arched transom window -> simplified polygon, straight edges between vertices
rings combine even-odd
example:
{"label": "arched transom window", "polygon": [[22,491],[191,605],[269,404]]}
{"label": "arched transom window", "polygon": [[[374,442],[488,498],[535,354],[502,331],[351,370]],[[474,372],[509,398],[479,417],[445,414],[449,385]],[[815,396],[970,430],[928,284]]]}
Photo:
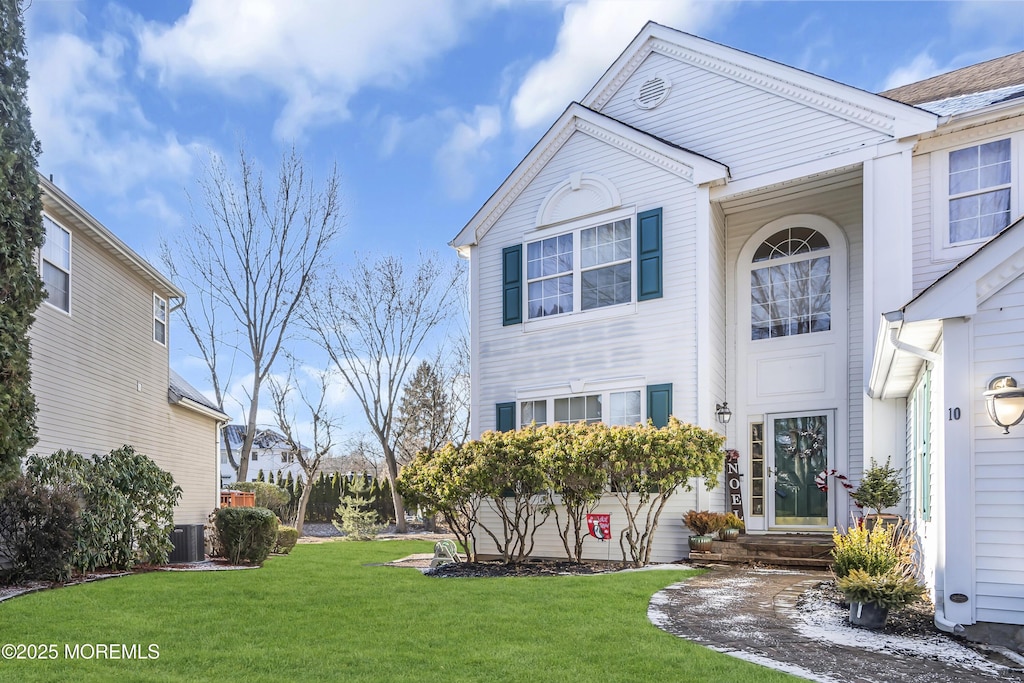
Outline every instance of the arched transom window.
{"label": "arched transom window", "polygon": [[827,331],[831,329],[831,281],[830,244],[825,236],[810,227],[791,227],[776,232],[759,245],[753,256],[751,272],[751,339],[758,340]]}

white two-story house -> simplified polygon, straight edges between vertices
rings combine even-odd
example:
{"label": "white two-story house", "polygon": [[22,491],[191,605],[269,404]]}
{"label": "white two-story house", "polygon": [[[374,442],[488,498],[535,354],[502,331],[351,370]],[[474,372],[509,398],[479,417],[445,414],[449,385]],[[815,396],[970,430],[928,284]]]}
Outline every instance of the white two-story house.
{"label": "white two-story house", "polygon": [[219,504],[219,425],[229,419],[169,367],[170,316],[175,305],[183,300],[185,294],[50,181],[40,177],[45,242],[39,253],[39,269],[48,294],[30,331],[32,359],[32,390],[36,397],[38,441],[31,452],[45,456],[66,448],[88,456],[130,445],[171,474],[184,493],[174,512],[175,524],[202,524]]}
{"label": "white two-story house", "polygon": [[[830,532],[861,512],[827,474],[836,471],[856,483],[871,459],[901,468],[907,489],[901,512],[917,523],[940,625],[1024,621],[1024,425],[1001,429],[987,416],[985,393],[994,379],[1009,375],[1024,383],[1024,228],[1014,222],[1024,211],[1024,60],[1015,55],[878,95],[652,23],[647,25],[580,103],[573,102],[451,243],[469,261],[472,304],[472,433],[577,419],[622,424],[676,418],[723,432],[739,455],[740,498],[748,532]],[[724,485],[709,493],[700,486],[675,496],[663,515],[653,554],[655,561],[673,561],[688,554],[680,514],[689,509],[728,509]],[[540,528],[537,554],[559,555],[556,532]],[[1011,388],[996,392],[1005,413],[1018,401]],[[603,559],[607,550],[590,538],[586,552]],[[611,513],[615,534],[615,503],[603,501],[598,511]]]}

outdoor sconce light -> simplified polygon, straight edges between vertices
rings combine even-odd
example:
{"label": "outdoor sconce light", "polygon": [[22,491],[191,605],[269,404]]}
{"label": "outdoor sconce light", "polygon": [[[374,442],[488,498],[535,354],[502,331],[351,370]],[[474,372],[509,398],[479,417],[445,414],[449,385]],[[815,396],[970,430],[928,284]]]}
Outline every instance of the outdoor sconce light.
{"label": "outdoor sconce light", "polygon": [[[732,416],[732,412],[728,407],[727,401],[716,405],[716,415],[719,422],[723,424],[728,424],[730,421]],[[1024,396],[1024,392],[1022,392],[1021,396]],[[1019,417],[1017,421],[1021,421]]]}
{"label": "outdoor sconce light", "polygon": [[997,377],[990,381],[988,388],[983,394],[985,398],[986,410],[992,422],[998,426],[1004,428],[1004,434],[1009,434],[1009,427],[1017,425],[1024,419],[1024,388],[1018,388],[1016,380],[1012,376],[1005,375]]}

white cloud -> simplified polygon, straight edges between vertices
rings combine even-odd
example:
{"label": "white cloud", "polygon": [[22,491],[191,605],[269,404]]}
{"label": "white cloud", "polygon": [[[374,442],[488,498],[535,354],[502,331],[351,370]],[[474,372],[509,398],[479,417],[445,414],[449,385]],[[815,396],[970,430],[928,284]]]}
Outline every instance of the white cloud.
{"label": "white cloud", "polygon": [[945,71],[947,69],[940,68],[935,61],[926,51],[915,56],[909,64],[898,67],[888,75],[881,90],[887,90],[929,78]]}
{"label": "white cloud", "polygon": [[731,8],[729,2],[704,2],[700,0],[637,0],[622,2],[603,0],[585,0],[567,4],[554,52],[530,69],[512,100],[512,117],[517,128],[527,128],[551,122],[565,107],[569,101],[581,99],[647,22],[651,20],[685,31],[698,33],[707,29],[713,20]]}
{"label": "white cloud", "polygon": [[281,2],[277,0],[195,0],[186,15],[170,26],[150,22],[139,27],[140,59],[144,65],[157,69],[164,81],[179,84],[198,77],[237,95],[246,95],[254,84],[284,95],[286,100],[275,125],[275,135],[285,139],[297,137],[308,125],[347,118],[350,99],[363,88],[392,88],[404,84],[434,58],[452,46],[463,36],[466,23],[483,5],[455,0],[392,0],[382,3],[358,2]]}
{"label": "white cloud", "polygon": [[57,175],[75,178],[77,183],[115,194],[124,194],[128,188],[143,185],[153,177],[181,179],[187,177],[192,167],[195,149],[170,133],[158,133],[146,119],[136,98],[125,89],[121,64],[126,48],[125,41],[108,33],[96,43],[90,43],[71,33],[60,32],[34,36],[28,47],[30,77],[28,95],[34,129],[43,146],[40,170],[59,169]]}
{"label": "white cloud", "polygon": [[485,146],[490,141],[496,138],[502,131],[502,117],[500,109],[495,106],[481,106],[477,105],[471,114],[457,114],[458,119],[454,124],[448,137],[436,153],[435,160],[446,194],[451,198],[460,199],[467,197],[473,191],[477,175],[476,168],[487,164],[491,161]]}

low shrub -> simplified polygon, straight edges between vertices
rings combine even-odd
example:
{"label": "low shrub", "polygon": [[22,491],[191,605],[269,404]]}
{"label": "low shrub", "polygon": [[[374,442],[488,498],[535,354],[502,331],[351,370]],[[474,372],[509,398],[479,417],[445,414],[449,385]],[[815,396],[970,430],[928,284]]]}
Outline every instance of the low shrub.
{"label": "low shrub", "polygon": [[837,586],[849,603],[874,603],[883,608],[898,609],[921,599],[926,591],[925,587],[913,577],[904,575],[895,570],[879,575],[873,575],[860,569],[852,569],[846,576],[837,580]]}
{"label": "low shrub", "polygon": [[278,519],[270,509],[256,507],[250,508],[226,507],[216,511],[215,521],[220,543],[226,558],[234,564],[245,562],[261,565],[270,553],[277,539]]}
{"label": "low shrub", "polygon": [[726,514],[710,511],[701,511],[691,510],[684,514],[682,519],[685,526],[696,535],[705,536],[712,535],[726,527]]}
{"label": "low shrub", "polygon": [[907,569],[912,567],[914,555],[913,537],[902,524],[884,525],[877,525],[871,530],[864,525],[859,523],[848,529],[844,535],[834,530],[833,539],[835,546],[832,551],[833,561],[832,571],[838,579],[846,577],[852,570],[861,570],[870,575],[883,575],[894,571],[901,574],[908,574]]}
{"label": "low shrub", "polygon": [[736,529],[741,530],[745,529],[745,522],[733,512],[727,512],[724,517],[724,529]]}
{"label": "low shrub", "polygon": [[299,537],[298,530],[290,526],[281,525],[278,528],[276,541],[273,550],[274,553],[283,554],[289,554],[296,544]]}
{"label": "low shrub", "polygon": [[20,477],[0,485],[0,556],[8,560],[12,566],[5,573],[5,581],[15,583],[27,580],[64,581],[70,577],[72,569],[72,553],[75,543],[75,531],[79,524],[79,507],[76,499],[66,491],[52,490],[34,483],[26,477]]}

